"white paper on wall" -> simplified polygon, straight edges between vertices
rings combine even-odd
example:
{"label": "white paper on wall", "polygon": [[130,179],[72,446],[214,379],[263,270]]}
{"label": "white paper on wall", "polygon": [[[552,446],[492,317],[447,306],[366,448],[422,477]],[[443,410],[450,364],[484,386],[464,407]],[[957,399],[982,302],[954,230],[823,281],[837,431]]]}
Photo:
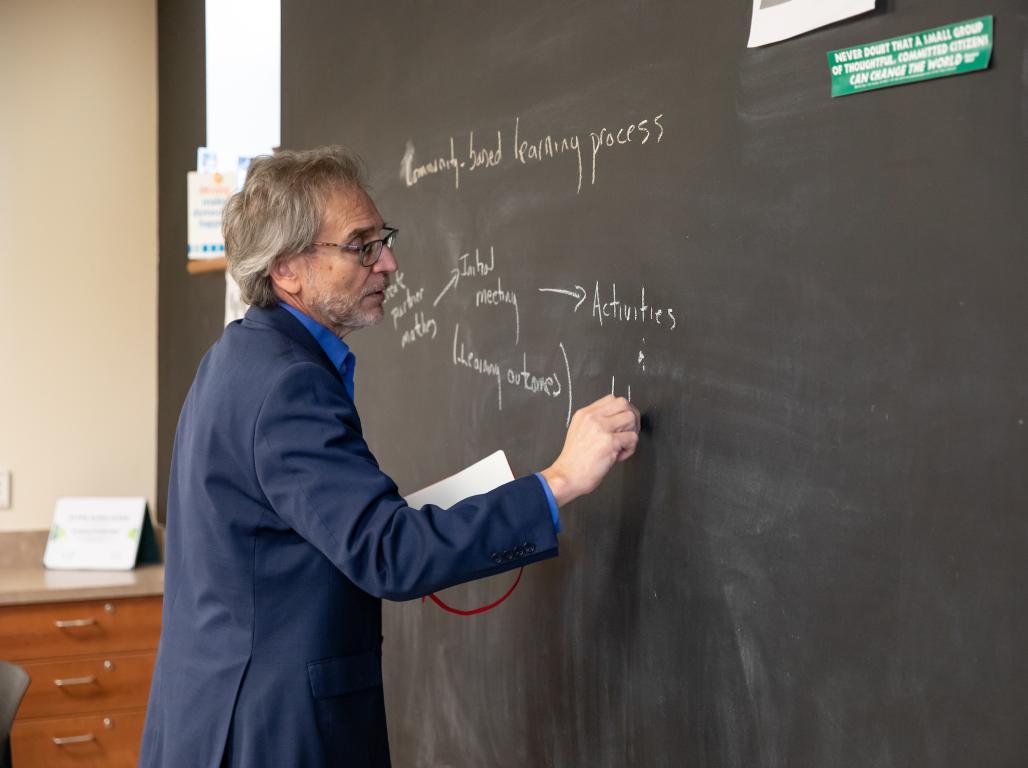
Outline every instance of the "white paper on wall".
{"label": "white paper on wall", "polygon": [[875,0],[753,0],[752,20],[748,48],[757,47],[780,41],[837,21],[875,9]]}
{"label": "white paper on wall", "polygon": [[187,216],[188,258],[193,259],[204,259],[224,257],[224,241],[221,228],[222,210],[228,198],[236,191],[237,177],[235,172],[223,172],[208,173],[188,172],[187,177]]}

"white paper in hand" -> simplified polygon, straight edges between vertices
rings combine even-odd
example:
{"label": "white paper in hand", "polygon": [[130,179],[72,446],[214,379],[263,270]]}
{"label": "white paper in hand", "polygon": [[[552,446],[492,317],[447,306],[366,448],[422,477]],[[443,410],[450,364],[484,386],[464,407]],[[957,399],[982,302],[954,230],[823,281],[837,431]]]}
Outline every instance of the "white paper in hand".
{"label": "white paper in hand", "polygon": [[513,473],[504,453],[501,449],[461,471],[405,497],[409,507],[419,508],[427,504],[432,504],[446,509],[468,497],[488,492],[514,479]]}

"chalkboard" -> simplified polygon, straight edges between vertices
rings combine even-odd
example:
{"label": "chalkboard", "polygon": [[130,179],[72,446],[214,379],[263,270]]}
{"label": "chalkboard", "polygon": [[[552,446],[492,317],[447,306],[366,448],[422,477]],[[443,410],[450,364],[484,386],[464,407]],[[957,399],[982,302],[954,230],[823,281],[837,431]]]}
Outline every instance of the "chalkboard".
{"label": "chalkboard", "polygon": [[[519,475],[546,466],[559,451],[569,411],[611,391],[631,397],[647,419],[640,451],[593,495],[564,508],[560,558],[530,567],[511,599],[490,614],[461,619],[422,601],[386,605],[386,691],[395,764],[402,766],[862,766],[1022,766],[1028,763],[1028,602],[1024,596],[1028,542],[1028,267],[1026,263],[1026,9],[1019,1],[887,0],[875,12],[766,48],[746,50],[750,2],[358,3],[298,0],[283,4],[283,144],[295,148],[342,142],[362,154],[370,169],[374,196],[387,221],[400,228],[399,271],[382,325],[349,337],[358,356],[357,398],[372,449],[403,490],[412,491],[502,447]],[[987,14],[995,15],[996,49],[988,71],[831,100],[825,52]],[[508,574],[446,592],[449,603],[472,608],[501,595],[513,578]]]}

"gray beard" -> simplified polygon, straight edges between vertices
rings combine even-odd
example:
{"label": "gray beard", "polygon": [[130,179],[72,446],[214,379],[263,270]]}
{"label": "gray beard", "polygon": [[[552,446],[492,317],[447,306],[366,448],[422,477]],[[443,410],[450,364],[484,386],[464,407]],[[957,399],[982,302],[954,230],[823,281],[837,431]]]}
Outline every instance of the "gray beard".
{"label": "gray beard", "polygon": [[[313,297],[311,301],[311,306],[326,322],[328,328],[340,338],[349,332],[361,328],[368,327],[377,323],[383,318],[384,312],[381,306],[370,309],[364,309],[359,305],[364,297],[375,292],[370,290],[355,296],[330,296],[319,294]],[[382,290],[389,284],[389,279],[387,274]]]}

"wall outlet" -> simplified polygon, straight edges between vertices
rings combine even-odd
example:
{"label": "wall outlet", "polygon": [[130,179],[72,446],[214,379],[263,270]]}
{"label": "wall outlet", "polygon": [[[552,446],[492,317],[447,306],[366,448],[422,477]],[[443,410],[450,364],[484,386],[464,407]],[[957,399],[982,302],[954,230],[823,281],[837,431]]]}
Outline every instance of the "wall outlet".
{"label": "wall outlet", "polygon": [[10,509],[11,505],[11,471],[5,468],[0,468],[0,510]]}

